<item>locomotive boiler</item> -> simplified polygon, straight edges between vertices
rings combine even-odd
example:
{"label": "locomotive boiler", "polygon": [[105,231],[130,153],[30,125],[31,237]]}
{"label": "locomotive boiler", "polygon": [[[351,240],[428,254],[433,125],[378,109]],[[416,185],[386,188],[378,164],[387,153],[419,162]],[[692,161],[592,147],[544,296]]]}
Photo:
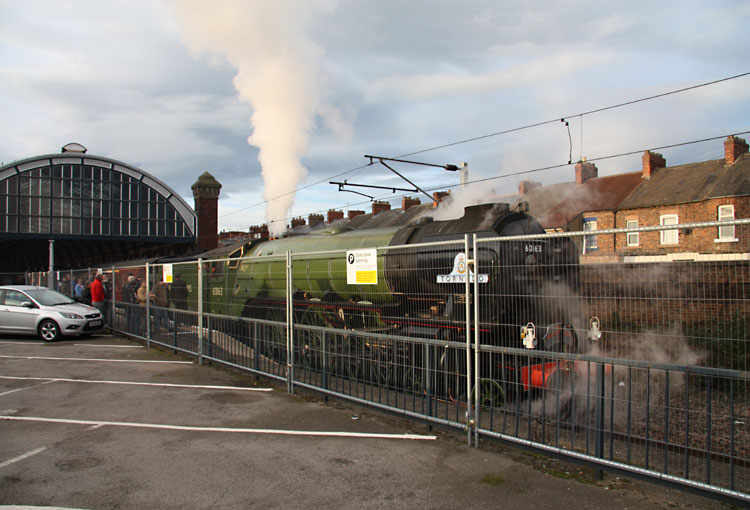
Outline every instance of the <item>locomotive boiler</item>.
{"label": "locomotive boiler", "polygon": [[[480,320],[485,341],[499,345],[520,346],[520,326],[531,322],[541,327],[570,320],[563,316],[556,316],[541,302],[545,287],[554,284],[577,285],[578,253],[570,240],[562,238],[533,238],[545,234],[540,224],[523,210],[511,210],[508,204],[496,203],[467,207],[460,219],[437,221],[426,215],[405,225],[358,229],[342,226],[255,244],[247,249],[230,276],[226,271],[222,299],[213,299],[215,311],[243,317],[280,320],[286,305],[285,253],[292,253],[291,281],[296,321],[308,324],[347,329],[364,329],[408,336],[450,339],[457,338],[466,327],[466,304],[465,281],[458,266],[473,258],[480,272],[481,314]],[[376,276],[367,284],[352,283],[347,277],[347,252],[376,248]],[[466,234],[475,234],[480,239],[514,236],[529,236],[521,240],[508,242],[480,243],[477,253],[464,253],[463,241]],[[473,275],[469,269],[462,274]]]}

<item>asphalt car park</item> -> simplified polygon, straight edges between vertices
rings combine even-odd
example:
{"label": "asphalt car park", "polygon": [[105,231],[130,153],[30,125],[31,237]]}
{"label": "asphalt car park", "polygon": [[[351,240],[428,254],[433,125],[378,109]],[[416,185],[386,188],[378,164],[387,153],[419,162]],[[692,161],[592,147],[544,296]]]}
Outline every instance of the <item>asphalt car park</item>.
{"label": "asphalt car park", "polygon": [[665,508],[669,507],[724,508],[722,503],[678,490],[611,476],[598,483],[579,466],[498,446],[478,449],[466,447],[464,433],[428,430],[424,424],[311,394],[288,394],[284,385],[215,365],[203,365],[170,351],[146,348],[142,343],[106,334],[45,343],[32,337],[0,336],[0,504],[94,509],[113,508],[415,508],[495,508],[523,506],[538,508]]}

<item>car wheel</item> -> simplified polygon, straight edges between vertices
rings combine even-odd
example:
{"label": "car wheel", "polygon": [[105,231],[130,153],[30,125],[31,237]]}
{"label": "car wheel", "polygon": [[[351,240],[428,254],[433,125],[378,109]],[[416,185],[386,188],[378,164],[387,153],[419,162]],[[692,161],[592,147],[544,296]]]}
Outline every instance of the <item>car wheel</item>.
{"label": "car wheel", "polygon": [[52,320],[48,319],[41,322],[39,326],[38,331],[39,335],[43,341],[47,342],[51,342],[57,340],[60,335],[60,329],[57,323]]}

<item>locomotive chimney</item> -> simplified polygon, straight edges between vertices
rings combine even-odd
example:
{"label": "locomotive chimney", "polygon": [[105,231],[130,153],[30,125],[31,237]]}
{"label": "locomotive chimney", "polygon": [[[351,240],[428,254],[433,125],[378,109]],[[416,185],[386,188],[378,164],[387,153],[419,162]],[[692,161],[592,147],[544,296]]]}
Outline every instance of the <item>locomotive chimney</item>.
{"label": "locomotive chimney", "polygon": [[418,198],[414,198],[406,196],[402,198],[402,210],[405,211],[414,206],[422,204],[421,203],[421,202]]}
{"label": "locomotive chimney", "polygon": [[381,212],[390,210],[391,206],[389,202],[385,201],[374,201],[372,205],[372,215],[375,216]]}
{"label": "locomotive chimney", "polygon": [[580,185],[586,182],[587,180],[598,177],[598,169],[595,164],[588,162],[584,158],[576,164],[575,167],[576,184]]}
{"label": "locomotive chimney", "polygon": [[343,211],[333,210],[328,210],[327,215],[327,223],[330,224],[335,221],[337,220],[341,220],[345,217]]}
{"label": "locomotive chimney", "polygon": [[743,139],[730,135],[725,142],[725,165],[733,165],[743,154],[748,152],[748,143]]}
{"label": "locomotive chimney", "polygon": [[663,168],[666,167],[666,162],[662,155],[658,153],[652,152],[648,150],[644,152],[642,159],[643,167],[642,174],[642,178],[650,179],[651,175],[659,168]]}
{"label": "locomotive chimney", "polygon": [[195,203],[195,209],[197,217],[198,225],[196,236],[198,248],[204,250],[209,250],[218,247],[218,202],[220,191],[222,185],[208,172],[204,172],[192,186]]}

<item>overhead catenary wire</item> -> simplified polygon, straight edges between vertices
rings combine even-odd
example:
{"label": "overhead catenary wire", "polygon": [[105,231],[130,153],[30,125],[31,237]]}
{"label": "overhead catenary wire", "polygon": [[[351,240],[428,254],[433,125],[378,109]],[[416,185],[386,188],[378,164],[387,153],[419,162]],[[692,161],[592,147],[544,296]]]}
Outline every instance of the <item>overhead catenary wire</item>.
{"label": "overhead catenary wire", "polygon": [[[728,136],[737,136],[750,134],[750,130],[711,137],[642,149],[635,150],[591,158],[587,158],[588,162],[602,161],[622,157],[640,154],[646,151],[656,151],[724,139]],[[571,162],[562,163],[507,173],[490,177],[467,181],[467,185],[502,179],[521,175],[525,175],[548,170],[563,168],[572,164]],[[369,200],[353,203],[355,204],[348,203],[346,207],[357,206],[367,204],[375,200],[379,200],[389,198],[394,198],[394,194],[386,194]],[[456,184],[444,184],[425,188],[426,191],[434,191],[455,185]],[[306,214],[317,214],[326,212],[327,208],[315,211],[296,215],[294,216],[303,216]],[[410,195],[409,193],[395,195],[395,199]],[[284,221],[288,218],[281,218],[270,221]],[[340,205],[335,208],[343,208],[345,205]]]}
{"label": "overhead catenary wire", "polygon": [[[678,89],[658,94],[603,107],[530,124],[465,139],[412,152],[395,156],[397,158],[402,158],[490,138],[560,122],[565,122],[568,118],[579,117],[581,125],[581,154],[583,150],[583,130],[582,125],[584,116],[602,112],[664,97],[717,84],[744,77],[750,76],[750,71],[731,76]],[[221,215],[221,218],[265,204],[269,202],[323,183],[335,178],[366,168],[373,163],[367,163],[297,188],[270,198]]]}
{"label": "overhead catenary wire", "polygon": [[[750,130],[711,137],[642,149],[633,150],[614,154],[590,158],[586,160],[590,162],[601,161],[638,154],[642,154],[645,151],[656,151],[724,139],[728,136],[737,136],[750,134]],[[564,168],[572,163],[561,163],[557,164],[533,168],[470,181],[466,185],[492,181],[521,175],[525,175],[543,171]],[[347,207],[348,208],[355,207],[371,203],[374,200],[379,200],[389,198],[394,198],[394,194],[389,194],[354,203],[349,203],[336,206],[335,209]],[[456,183],[452,184],[445,183],[424,189],[427,191],[434,191],[447,188],[456,185]],[[154,247],[141,249],[141,254],[159,253],[160,247]],[[296,215],[295,216],[299,217],[307,215],[324,213],[331,208],[327,208]],[[216,234],[207,234],[196,238],[196,242],[213,236]],[[395,195],[395,198],[401,198],[410,194],[409,193]],[[288,218],[271,219],[271,221],[286,221]]]}

